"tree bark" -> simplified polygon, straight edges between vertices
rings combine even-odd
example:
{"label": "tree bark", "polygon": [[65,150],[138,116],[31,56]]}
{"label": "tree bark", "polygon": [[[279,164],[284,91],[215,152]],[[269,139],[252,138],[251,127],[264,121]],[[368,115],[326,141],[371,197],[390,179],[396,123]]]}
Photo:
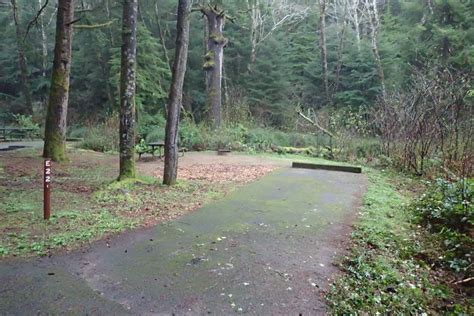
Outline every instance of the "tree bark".
{"label": "tree bark", "polygon": [[[46,77],[46,75],[48,60],[47,38],[45,28],[43,14],[42,12],[39,17],[41,35],[42,43],[42,73],[43,77]],[[40,11],[43,5],[42,0],[38,0],[39,9]]]}
{"label": "tree bark", "polygon": [[361,39],[359,11],[360,0],[346,0],[345,5],[349,6],[348,7],[349,16],[354,27],[356,38],[357,49],[360,54],[361,48]]}
{"label": "tree bark", "polygon": [[347,3],[344,8],[343,21],[342,28],[340,32],[340,39],[337,54],[337,63],[335,69],[335,79],[334,88],[332,92],[332,94],[336,93],[338,91],[340,80],[340,73],[342,66],[342,53],[344,49],[344,43],[346,30],[348,22],[347,21]]}
{"label": "tree bark", "polygon": [[319,0],[320,20],[320,41],[321,59],[321,63],[323,74],[323,80],[324,84],[325,96],[327,103],[329,100],[329,91],[328,68],[327,57],[326,34],[326,29],[325,25],[326,13],[326,0]]}
{"label": "tree bark", "polygon": [[138,0],[124,0],[123,5],[122,37],[121,60],[120,93],[120,168],[119,180],[134,178],[136,174],[135,169],[135,101],[136,79],[136,55],[137,43],[136,39],[137,27],[138,5]]}
{"label": "tree bark", "polygon": [[250,63],[251,65],[255,64],[257,56],[257,47],[258,39],[257,30],[259,22],[260,14],[260,7],[259,0],[247,0],[247,4],[248,8],[251,13],[251,23],[250,36],[251,50]]}
{"label": "tree bark", "polygon": [[208,98],[208,116],[211,123],[214,128],[219,128],[221,124],[222,100],[222,83],[223,61],[223,51],[227,41],[223,35],[223,30],[225,19],[225,15],[223,10],[218,10],[217,7],[213,7],[209,6],[209,8],[202,8],[201,11],[207,18],[208,31],[207,50],[203,67],[206,72],[206,79]]}
{"label": "tree bark", "polygon": [[180,114],[180,110],[182,105],[184,77],[185,76],[187,60],[189,39],[189,0],[179,0],[178,9],[175,57],[172,72],[172,80],[169,94],[168,107],[168,112],[166,125],[165,144],[165,152],[164,173],[163,184],[172,185],[176,183],[178,163],[178,127]]}
{"label": "tree bark", "polygon": [[[110,21],[111,19],[110,3],[108,2],[111,0],[104,0],[105,11],[106,11],[107,16],[107,20]],[[110,25],[106,28],[108,29],[110,43],[113,48],[115,45],[115,44],[112,28]]]}
{"label": "tree bark", "polygon": [[16,2],[16,0],[11,0],[12,10],[13,17],[16,30],[16,36],[18,56],[18,64],[20,69],[21,85],[22,93],[24,97],[26,112],[33,114],[33,107],[32,98],[29,86],[28,73],[24,49],[24,41],[23,34],[19,20],[18,9]]}
{"label": "tree bark", "polygon": [[382,97],[385,99],[386,98],[386,94],[385,79],[383,67],[381,59],[379,52],[378,41],[378,33],[380,26],[380,21],[379,19],[376,0],[366,0],[366,8],[368,12],[369,16],[369,23],[371,30],[371,41],[372,51],[377,69],[378,74],[381,86]]}
{"label": "tree bark", "polygon": [[157,28],[158,33],[160,41],[163,51],[166,63],[168,65],[170,72],[172,67],[171,62],[168,54],[168,50],[166,46],[165,36],[163,28],[161,24],[161,20],[159,12],[159,5],[158,1],[156,1],[155,6],[155,12]]}
{"label": "tree bark", "polygon": [[65,148],[66,134],[66,126],[69,92],[70,69],[71,64],[72,39],[74,16],[74,0],[58,0],[58,6],[56,28],[56,33],[54,55],[51,84],[45,128],[45,140],[43,156],[50,158],[54,161],[64,161],[66,158]]}

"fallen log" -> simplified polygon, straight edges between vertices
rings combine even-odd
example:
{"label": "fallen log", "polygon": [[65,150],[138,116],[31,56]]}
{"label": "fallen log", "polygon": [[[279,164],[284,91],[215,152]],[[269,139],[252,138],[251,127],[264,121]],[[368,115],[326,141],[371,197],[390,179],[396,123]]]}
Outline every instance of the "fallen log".
{"label": "fallen log", "polygon": [[337,165],[333,165],[315,164],[311,163],[293,162],[292,165],[293,168],[315,169],[323,170],[336,171],[338,171],[356,173],[362,173],[362,169],[359,167],[345,166]]}

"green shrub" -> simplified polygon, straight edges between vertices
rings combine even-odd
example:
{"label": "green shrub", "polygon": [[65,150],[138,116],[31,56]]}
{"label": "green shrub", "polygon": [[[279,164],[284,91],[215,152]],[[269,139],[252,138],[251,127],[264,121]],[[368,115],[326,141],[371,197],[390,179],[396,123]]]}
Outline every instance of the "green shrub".
{"label": "green shrub", "polygon": [[272,145],[277,143],[276,139],[275,134],[272,130],[266,129],[259,128],[250,130],[245,134],[244,139],[244,143],[248,145],[251,148],[255,150],[261,150],[263,151],[269,149]]}
{"label": "green shrub", "polygon": [[321,153],[322,152],[315,147],[306,147],[300,148],[302,147],[285,147],[279,146],[273,149],[273,150],[280,154],[297,154],[306,155],[314,157],[320,157]]}
{"label": "green shrub", "polygon": [[439,235],[446,249],[446,254],[443,258],[450,268],[457,271],[463,270],[471,265],[472,260],[470,253],[474,244],[472,236],[474,225],[474,208],[472,202],[473,195],[474,181],[465,179],[452,182],[441,179],[437,179],[434,183],[430,184],[427,191],[418,199],[411,206],[414,211],[417,215],[420,223],[428,227],[429,230]]}
{"label": "green shrub", "polygon": [[206,145],[204,139],[205,130],[206,130],[204,126],[199,126],[190,120],[186,119],[181,122],[179,129],[180,146],[188,148],[194,150],[202,150],[206,149]]}
{"label": "green shrub", "polygon": [[[138,119],[137,134],[139,139],[144,138],[142,139],[147,139],[148,134],[153,133],[158,134],[157,130],[162,129],[164,134],[166,123],[165,117],[160,113],[153,115],[148,114],[144,111]],[[160,139],[164,139],[164,135],[163,137]]]}
{"label": "green shrub", "polygon": [[156,127],[152,129],[145,135],[145,139],[147,143],[153,142],[164,141],[165,139],[165,128],[163,127]]}
{"label": "green shrub", "polygon": [[83,140],[78,147],[82,148],[102,152],[117,152],[119,149],[119,123],[115,116],[112,116],[104,122],[96,126],[92,126],[88,127]]}
{"label": "green shrub", "polygon": [[69,137],[72,138],[84,138],[86,135],[88,130],[89,129],[83,126],[74,126],[70,128],[69,133]]}
{"label": "green shrub", "polygon": [[189,120],[185,119],[180,123],[179,134],[182,146],[195,150],[215,150],[219,148],[227,148],[236,151],[267,151],[275,147],[286,147],[313,148],[312,155],[314,151],[321,151],[321,146],[328,142],[325,138],[318,136],[310,135],[299,133],[287,133],[273,129],[255,128],[248,128],[240,124],[220,128],[216,130],[212,130],[204,125],[198,125]]}
{"label": "green shrub", "polygon": [[24,128],[33,129],[33,133],[38,133],[39,131],[39,124],[38,124],[33,121],[33,117],[31,115],[15,114],[13,115],[16,123],[19,127]]}
{"label": "green shrub", "polygon": [[147,153],[151,151],[149,147],[146,143],[144,139],[141,139],[139,143],[135,145],[135,149],[136,153],[141,154]]}

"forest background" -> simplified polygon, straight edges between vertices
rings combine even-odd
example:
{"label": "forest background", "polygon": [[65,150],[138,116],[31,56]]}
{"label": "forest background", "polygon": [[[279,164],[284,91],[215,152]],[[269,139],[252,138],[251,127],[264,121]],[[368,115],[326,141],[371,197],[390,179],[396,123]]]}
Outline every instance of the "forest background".
{"label": "forest background", "polygon": [[[199,150],[227,147],[234,150],[298,151],[294,147],[303,147],[306,154],[342,159],[362,159],[382,165],[390,165],[419,175],[445,168],[459,175],[469,174],[472,157],[472,62],[474,58],[472,1],[447,0],[405,1],[342,0],[300,1],[276,0],[237,1],[217,1],[228,17],[223,32],[225,39],[222,90],[222,123],[218,129],[212,126],[205,83],[207,30],[206,21],[200,12],[191,13],[190,42],[180,132],[180,144],[190,149]],[[112,0],[83,0],[78,2],[74,35],[68,122],[68,136],[83,139],[82,147],[102,151],[116,151],[118,147],[117,120],[119,90],[121,2]],[[49,88],[54,44],[56,2],[52,1],[2,0],[0,22],[3,37],[0,46],[0,119],[5,125],[17,120],[20,125],[43,126]],[[176,0],[139,1],[137,103],[138,135],[149,142],[164,138],[165,115],[176,29]],[[18,62],[20,54],[24,55],[25,67]]]}

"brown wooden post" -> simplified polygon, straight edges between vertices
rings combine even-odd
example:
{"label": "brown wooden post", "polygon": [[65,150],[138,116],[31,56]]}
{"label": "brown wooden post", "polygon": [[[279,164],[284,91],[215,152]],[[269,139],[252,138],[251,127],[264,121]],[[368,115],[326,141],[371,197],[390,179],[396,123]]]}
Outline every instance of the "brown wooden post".
{"label": "brown wooden post", "polygon": [[49,220],[51,212],[51,205],[50,201],[51,193],[50,194],[51,186],[52,173],[51,164],[51,159],[45,159],[44,162],[44,218],[45,220]]}

